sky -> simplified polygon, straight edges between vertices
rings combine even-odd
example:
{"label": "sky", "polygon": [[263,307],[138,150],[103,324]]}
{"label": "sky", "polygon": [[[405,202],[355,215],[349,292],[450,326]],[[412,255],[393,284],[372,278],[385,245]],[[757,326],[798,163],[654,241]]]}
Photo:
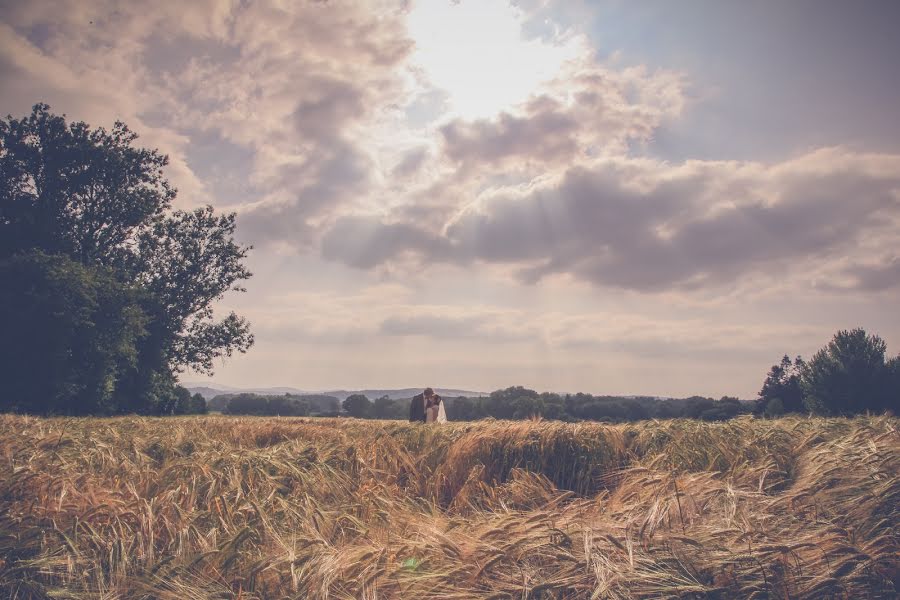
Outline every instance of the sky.
{"label": "sky", "polygon": [[755,2],[627,0],[294,1],[164,0],[151,4],[108,0],[0,1],[0,113],[23,117],[37,101],[50,104],[53,111],[106,128],[121,119],[140,135],[139,143],[169,154],[168,178],[179,189],[176,208],[211,205],[238,214],[238,238],[253,247],[246,293],[226,296],[218,310],[234,310],[250,319],[257,343],[248,353],[221,362],[211,380],[188,372],[182,379],[242,387],[291,386],[309,390],[440,386],[485,391],[516,385],[547,391],[754,398],[768,370],[784,354],[810,356],[840,329],[861,327],[884,338],[892,355],[900,351],[900,91],[900,4],[892,1],[762,0]]}

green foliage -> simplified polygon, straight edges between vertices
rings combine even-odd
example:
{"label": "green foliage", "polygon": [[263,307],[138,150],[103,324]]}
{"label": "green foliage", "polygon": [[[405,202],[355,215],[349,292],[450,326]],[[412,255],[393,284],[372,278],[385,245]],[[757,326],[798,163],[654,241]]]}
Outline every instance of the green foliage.
{"label": "green foliage", "polygon": [[207,404],[205,398],[199,393],[192,394],[189,414],[208,414],[208,409]]}
{"label": "green foliage", "polygon": [[541,393],[518,386],[492,392],[488,397],[457,397],[447,401],[448,418],[452,421],[470,421],[485,418],[520,420],[538,416],[547,419],[567,421],[587,421],[628,422],[649,419],[663,419],[685,417],[712,421],[725,420],[750,411],[752,404],[734,398],[724,397],[718,400],[699,396],[683,399],[662,399],[651,397],[594,396],[582,393],[562,396],[554,393]]}
{"label": "green foliage", "polygon": [[801,383],[801,376],[806,364],[799,355],[793,362],[788,355],[784,355],[780,363],[772,366],[759,393],[763,406],[767,406],[774,399],[780,400],[783,412],[805,412],[803,397],[803,391]]}
{"label": "green foliage", "polygon": [[803,371],[801,379],[806,407],[815,414],[840,415],[884,410],[889,407],[890,395],[890,370],[885,363],[886,342],[876,335],[867,335],[864,329],[859,328],[851,330],[842,330],[837,332],[827,346],[818,351],[809,362]]}
{"label": "green foliage", "polygon": [[341,405],[337,397],[319,394],[305,395],[263,395],[251,393],[241,393],[239,394],[220,394],[211,399],[207,405],[210,410],[231,414],[301,416],[311,415],[318,416],[337,416]]}
{"label": "green foliage", "polygon": [[308,402],[300,397],[287,394],[280,396],[262,396],[250,393],[242,393],[229,397],[225,412],[229,414],[240,415],[279,416],[306,416],[310,414],[310,406]]}
{"label": "green foliage", "polygon": [[66,257],[34,251],[0,260],[0,329],[3,333],[3,342],[0,346],[0,410],[74,415],[122,412],[115,391],[120,379],[137,369],[138,346],[147,334],[147,319],[137,301],[136,291],[120,283],[108,269],[83,265]]}
{"label": "green foliage", "polygon": [[454,421],[469,421],[478,419],[480,416],[478,409],[480,405],[477,398],[475,399],[460,396],[447,402],[446,412],[447,411],[449,420]]}
{"label": "green foliage", "polygon": [[887,375],[886,394],[886,408],[895,412],[900,408],[900,355],[887,361],[886,366]]}
{"label": "green foliage", "polygon": [[410,400],[393,400],[388,395],[384,395],[374,400],[373,411],[373,417],[379,419],[404,419],[407,415]]}
{"label": "green foliage", "polygon": [[199,394],[191,394],[189,390],[181,386],[176,386],[174,390],[175,402],[173,413],[177,415],[198,414],[207,414],[206,400]]}
{"label": "green foliage", "polygon": [[132,145],[138,136],[118,121],[110,132],[102,128],[92,130],[84,122],[66,123],[65,117],[52,114],[46,104],[37,104],[30,115],[21,119],[8,118],[0,123],[0,255],[7,256],[24,250],[39,249],[49,253],[65,254],[82,263],[96,262],[109,266],[119,266],[130,252],[130,245],[137,233],[151,223],[162,218],[176,193],[161,174],[169,159],[154,150],[136,148]]}
{"label": "green foliage", "polygon": [[359,418],[370,418],[374,413],[374,406],[370,400],[365,395],[359,394],[354,394],[349,396],[343,401],[342,406],[349,416]]}
{"label": "green foliage", "polygon": [[213,303],[223,297],[228,290],[245,291],[236,283],[252,276],[241,264],[249,249],[234,244],[233,237],[236,223],[234,214],[216,216],[211,206],[189,212],[177,211],[167,218],[155,222],[137,236],[138,251],[128,257],[127,272],[139,282],[155,303],[154,315],[159,322],[166,362],[177,371],[187,367],[202,373],[212,374],[214,359],[245,351],[254,343],[247,321],[232,312],[219,322],[213,319]]}
{"label": "green foliage", "polygon": [[[175,388],[175,375],[187,368],[211,374],[215,359],[246,351],[254,343],[247,321],[232,313],[217,321],[211,307],[230,290],[243,291],[239,283],[251,276],[242,264],[249,249],[234,243],[235,214],[215,215],[211,207],[186,212],[169,210],[176,192],[162,175],[168,159],[156,151],[134,147],[137,135],[118,121],[110,132],[81,122],[67,123],[64,117],[50,113],[48,105],[37,104],[28,117],[0,121],[0,260],[6,261],[29,256],[55,256],[17,267],[22,277],[4,280],[5,301],[16,305],[25,303],[31,294],[42,295],[28,317],[39,320],[41,310],[51,310],[54,301],[47,295],[51,288],[69,317],[51,312],[45,323],[30,323],[40,333],[26,343],[37,355],[51,356],[52,367],[38,370],[39,361],[17,374],[14,360],[0,367],[0,379],[30,376],[45,378],[44,388],[51,388],[42,401],[31,396],[3,402],[34,412],[66,410],[74,413],[131,412],[170,414],[191,404]],[[70,354],[89,340],[97,340],[103,359],[88,349],[82,359]],[[62,260],[82,265],[82,272]]]}
{"label": "green foliage", "polygon": [[775,397],[769,400],[766,404],[764,411],[764,415],[769,418],[776,418],[782,416],[785,412],[784,404],[780,398]]}

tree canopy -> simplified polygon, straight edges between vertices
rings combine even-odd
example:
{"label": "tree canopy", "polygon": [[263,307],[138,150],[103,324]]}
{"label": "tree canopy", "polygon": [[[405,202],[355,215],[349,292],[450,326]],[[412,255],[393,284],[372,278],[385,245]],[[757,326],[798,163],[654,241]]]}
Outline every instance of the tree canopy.
{"label": "tree canopy", "polygon": [[877,335],[870,335],[862,328],[836,331],[831,341],[806,362],[799,355],[792,361],[786,354],[780,363],[772,366],[759,393],[760,401],[756,411],[773,417],[785,412],[807,412],[820,415],[847,415],[898,409],[900,405],[900,356],[886,360],[886,342]]}
{"label": "tree canopy", "polygon": [[345,399],[342,403],[342,407],[350,416],[360,418],[370,417],[374,415],[374,406],[367,396],[360,394],[352,394]]}
{"label": "tree canopy", "polygon": [[788,355],[784,355],[780,363],[772,366],[759,393],[764,409],[766,405],[777,400],[777,404],[773,407],[772,412],[803,412],[805,409],[801,377],[806,365],[802,358],[798,355],[793,361]]}
{"label": "tree canopy", "polygon": [[[244,291],[240,284],[252,275],[242,264],[250,248],[234,242],[235,214],[217,215],[210,206],[189,211],[171,209],[177,192],[163,176],[168,159],[157,151],[136,147],[137,135],[120,121],[109,131],[54,115],[46,104],[36,104],[30,116],[0,120],[0,265],[9,275],[0,307],[7,311],[37,294],[26,320],[11,329],[5,341],[9,350],[24,346],[36,355],[69,357],[53,368],[40,360],[27,369],[17,369],[15,359],[0,366],[5,389],[24,388],[40,376],[55,390],[46,400],[7,400],[8,408],[35,412],[60,411],[70,413],[169,412],[192,403],[179,400],[175,388],[176,375],[187,368],[211,374],[216,358],[246,351],[254,341],[247,321],[234,313],[217,317],[214,304],[229,291]],[[70,323],[61,323],[52,296],[71,304]],[[78,349],[88,339],[94,340],[97,351],[84,353]]]}
{"label": "tree canopy", "polygon": [[880,411],[891,407],[891,398],[897,391],[891,389],[890,367],[885,363],[886,342],[877,335],[869,335],[861,328],[850,330],[842,330],[837,332],[829,343],[812,357],[801,375],[805,406],[811,411],[819,414],[832,415],[859,413],[867,411]]}

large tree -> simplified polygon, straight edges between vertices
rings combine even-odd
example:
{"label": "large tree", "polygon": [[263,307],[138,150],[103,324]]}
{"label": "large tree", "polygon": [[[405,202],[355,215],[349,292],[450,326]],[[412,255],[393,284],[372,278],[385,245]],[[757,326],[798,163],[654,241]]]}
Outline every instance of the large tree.
{"label": "large tree", "polygon": [[[179,400],[173,391],[176,375],[187,368],[211,374],[215,358],[246,351],[254,342],[247,321],[233,313],[217,318],[213,307],[229,290],[244,291],[239,282],[251,277],[243,263],[249,249],[234,242],[235,214],[216,215],[211,207],[182,211],[170,208],[176,192],[162,174],[169,159],[156,151],[135,147],[137,135],[118,121],[110,132],[81,122],[67,123],[65,117],[52,114],[47,105],[37,104],[27,118],[0,120],[0,259],[32,253],[66,256],[90,269],[104,269],[133,294],[146,320],[134,368],[118,375],[113,385],[114,411],[171,412]],[[25,294],[24,288],[9,293]]]}
{"label": "large tree", "polygon": [[801,379],[806,407],[811,411],[818,414],[835,415],[860,413],[868,410],[879,411],[889,407],[889,370],[885,362],[886,343],[878,335],[869,335],[861,328],[850,330],[842,330],[837,332],[829,343],[815,354],[803,370]]}

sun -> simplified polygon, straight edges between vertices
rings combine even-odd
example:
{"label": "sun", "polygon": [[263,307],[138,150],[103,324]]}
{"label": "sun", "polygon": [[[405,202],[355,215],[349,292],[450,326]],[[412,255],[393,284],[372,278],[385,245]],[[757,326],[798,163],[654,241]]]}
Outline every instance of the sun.
{"label": "sun", "polygon": [[468,119],[489,118],[522,102],[538,89],[540,84],[555,77],[565,63],[580,56],[585,51],[583,37],[566,32],[548,38],[527,37],[522,30],[528,16],[523,11],[507,2],[495,0],[462,1],[455,3],[445,0],[421,0],[415,4],[408,17],[408,29],[415,43],[413,62],[424,71],[429,83],[447,94],[449,115]]}

